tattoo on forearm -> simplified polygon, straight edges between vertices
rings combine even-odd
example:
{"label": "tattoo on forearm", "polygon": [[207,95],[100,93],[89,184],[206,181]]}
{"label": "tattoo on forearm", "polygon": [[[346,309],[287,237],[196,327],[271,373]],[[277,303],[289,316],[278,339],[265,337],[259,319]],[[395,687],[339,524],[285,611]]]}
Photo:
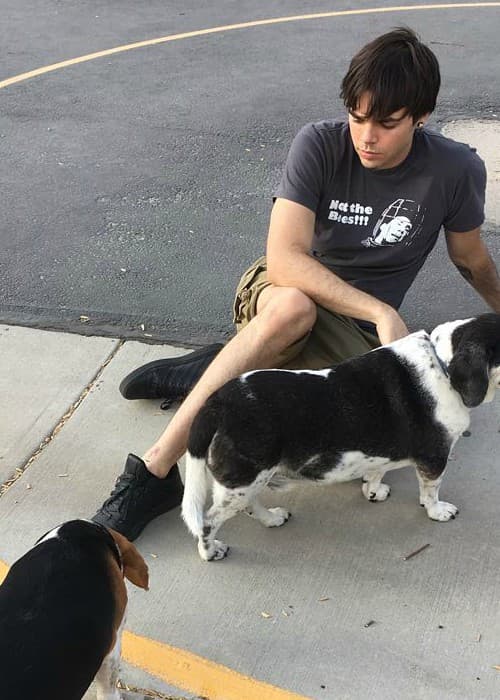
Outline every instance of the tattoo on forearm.
{"label": "tattoo on forearm", "polygon": [[469,283],[473,283],[473,277],[472,273],[470,269],[462,266],[456,265],[457,269],[465,280]]}

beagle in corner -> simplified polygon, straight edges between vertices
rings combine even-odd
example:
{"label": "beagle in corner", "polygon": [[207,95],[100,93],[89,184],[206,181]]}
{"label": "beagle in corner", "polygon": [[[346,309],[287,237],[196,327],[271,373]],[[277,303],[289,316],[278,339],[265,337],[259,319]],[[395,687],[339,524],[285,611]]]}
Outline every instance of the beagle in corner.
{"label": "beagle in corner", "polygon": [[14,563],[0,588],[0,684],[4,698],[24,697],[33,700],[80,700],[95,677],[98,700],[119,700],[121,696],[116,686],[121,650],[121,634],[127,606],[127,593],[124,576],[141,588],[148,589],[148,569],[143,559],[134,546],[122,535],[89,521],[75,520],[65,523],[46,534],[24,556]]}
{"label": "beagle in corner", "polygon": [[[455,505],[438,500],[438,494],[450,451],[469,423],[469,409],[492,399],[500,383],[500,315],[491,313],[471,319],[440,324],[431,334],[420,331],[328,369],[316,371],[260,370],[246,373],[224,385],[207,400],[193,422],[188,443],[185,486],[182,514],[189,529],[197,539],[199,554],[204,561],[222,559],[229,547],[214,537],[221,525],[242,510],[268,527],[281,526],[290,516],[284,508],[266,508],[259,501],[259,492],[267,485],[277,485],[285,480],[305,479],[326,484],[362,478],[362,492],[369,501],[384,501],[391,489],[381,481],[386,471],[406,466],[414,466],[418,478],[421,504],[431,519],[445,521],[455,517],[458,511]],[[214,499],[209,509],[205,505],[210,487]]]}

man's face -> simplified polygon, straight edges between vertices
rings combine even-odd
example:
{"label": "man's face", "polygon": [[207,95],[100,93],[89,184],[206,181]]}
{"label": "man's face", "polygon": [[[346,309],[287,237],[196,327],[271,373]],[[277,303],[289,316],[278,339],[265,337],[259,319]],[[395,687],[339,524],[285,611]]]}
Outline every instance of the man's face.
{"label": "man's face", "polygon": [[402,241],[411,229],[411,221],[405,216],[398,216],[387,223],[382,223],[377,239],[383,240],[384,242],[391,243]]}
{"label": "man's face", "polygon": [[415,128],[412,117],[406,114],[404,108],[394,112],[381,122],[366,118],[366,114],[369,107],[369,96],[365,93],[361,98],[357,109],[349,113],[349,126],[352,142],[363,166],[370,169],[387,169],[400,165],[410,152]]}

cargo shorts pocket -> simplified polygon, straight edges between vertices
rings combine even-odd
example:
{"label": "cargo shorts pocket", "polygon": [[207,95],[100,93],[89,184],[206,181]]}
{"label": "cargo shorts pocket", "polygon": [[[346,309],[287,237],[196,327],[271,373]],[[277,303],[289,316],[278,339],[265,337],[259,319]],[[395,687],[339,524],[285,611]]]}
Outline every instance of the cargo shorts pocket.
{"label": "cargo shorts pocket", "polygon": [[260,291],[271,284],[267,280],[267,273],[266,258],[263,256],[253,263],[243,274],[237,286],[233,307],[233,323],[240,328],[249,323],[256,314],[257,299]]}

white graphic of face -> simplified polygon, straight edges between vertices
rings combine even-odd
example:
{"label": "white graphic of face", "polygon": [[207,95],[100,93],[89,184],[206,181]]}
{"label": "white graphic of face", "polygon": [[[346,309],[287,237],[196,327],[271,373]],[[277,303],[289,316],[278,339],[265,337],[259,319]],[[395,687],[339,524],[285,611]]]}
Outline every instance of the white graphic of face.
{"label": "white graphic of face", "polygon": [[399,242],[405,238],[412,228],[411,220],[405,216],[396,216],[388,222],[381,224],[378,232],[373,241],[378,244],[390,244]]}

